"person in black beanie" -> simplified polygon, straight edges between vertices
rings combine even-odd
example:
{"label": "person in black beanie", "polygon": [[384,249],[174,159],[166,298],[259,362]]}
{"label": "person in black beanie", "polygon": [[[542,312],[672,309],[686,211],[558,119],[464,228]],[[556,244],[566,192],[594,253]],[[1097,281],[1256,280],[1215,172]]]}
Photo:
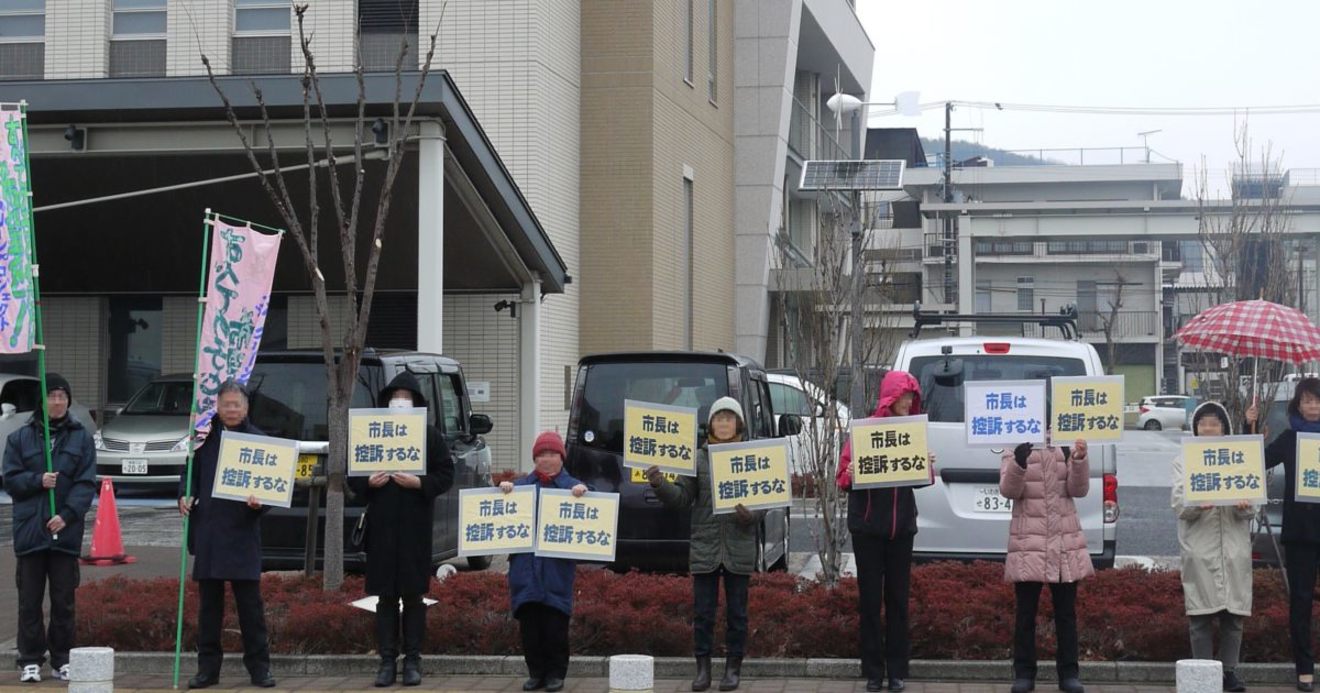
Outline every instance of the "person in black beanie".
{"label": "person in black beanie", "polygon": [[[96,491],[96,455],[91,433],[68,412],[72,399],[70,384],[63,377],[50,372],[46,377],[52,471],[46,471],[46,433],[41,412],[35,412],[27,423],[8,436],[3,459],[4,487],[13,500],[13,545],[17,557],[18,623],[17,644],[21,683],[39,683],[41,667],[48,649],[53,678],[68,681],[68,663],[75,636],[75,592],[80,580],[78,560],[82,547],[85,517]],[[48,629],[43,626],[43,603],[48,582],[50,587],[50,620]],[[51,512],[50,489],[54,489],[55,513]]]}

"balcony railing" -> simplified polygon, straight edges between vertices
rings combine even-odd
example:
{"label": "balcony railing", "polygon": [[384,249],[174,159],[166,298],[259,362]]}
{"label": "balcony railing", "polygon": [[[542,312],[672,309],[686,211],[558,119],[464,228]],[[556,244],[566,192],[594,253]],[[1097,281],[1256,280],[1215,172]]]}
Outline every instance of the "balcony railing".
{"label": "balcony railing", "polygon": [[789,146],[802,160],[849,160],[854,158],[817,119],[807,105],[794,97],[790,123]]}
{"label": "balcony railing", "polygon": [[[1145,340],[1159,337],[1161,325],[1160,315],[1158,311],[1119,310],[1114,317],[1113,334],[1115,341],[1122,342],[1134,340]],[[1078,329],[1082,338],[1093,341],[1101,341],[1105,340],[1104,329],[1105,323],[1110,317],[1109,311],[1080,311],[1078,317]],[[1024,325],[1023,336],[1032,337],[1042,337],[1040,325]]]}

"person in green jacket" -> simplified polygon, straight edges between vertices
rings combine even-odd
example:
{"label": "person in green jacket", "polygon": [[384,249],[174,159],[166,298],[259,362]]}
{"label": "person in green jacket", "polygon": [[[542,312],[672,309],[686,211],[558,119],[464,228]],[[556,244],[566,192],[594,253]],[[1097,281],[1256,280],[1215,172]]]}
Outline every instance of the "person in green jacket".
{"label": "person in green jacket", "polygon": [[[691,508],[690,570],[694,585],[694,647],[698,673],[692,683],[692,691],[706,691],[711,684],[711,662],[719,585],[723,577],[726,601],[726,667],[718,690],[731,691],[738,688],[748,629],[748,590],[750,574],[754,571],[757,554],[757,526],[765,511],[751,511],[739,503],[734,514],[714,515],[712,502],[708,451],[704,443],[696,453],[696,477],[681,477],[670,483],[655,465],[646,470],[646,475],[658,498],[669,508]],[[712,405],[709,413],[707,444],[719,444],[743,441],[746,434],[745,420],[740,404],[732,397],[722,397]]]}

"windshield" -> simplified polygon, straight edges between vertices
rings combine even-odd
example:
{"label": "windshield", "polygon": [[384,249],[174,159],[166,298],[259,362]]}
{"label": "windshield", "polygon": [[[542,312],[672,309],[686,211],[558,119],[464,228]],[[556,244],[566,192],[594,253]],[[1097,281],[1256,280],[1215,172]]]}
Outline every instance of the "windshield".
{"label": "windshield", "polygon": [[[1087,374],[1082,359],[1057,357],[997,355],[967,355],[948,357],[955,369],[960,364],[966,381],[1033,380],[1048,379],[1054,376],[1083,376]],[[911,361],[910,371],[920,383],[923,406],[931,422],[964,422],[963,389],[961,385],[949,386],[937,384],[935,377],[943,368],[945,356],[916,357]],[[1047,399],[1050,390],[1046,387]]]}
{"label": "windshield", "polygon": [[773,382],[768,383],[773,411],[777,414],[794,414],[804,418],[810,418],[815,414],[815,410],[804,391],[788,384]]}
{"label": "windshield", "polygon": [[713,402],[728,393],[728,375],[724,365],[716,363],[643,363],[608,363],[592,365],[587,371],[577,428],[579,443],[621,454],[624,440],[624,400],[629,399],[698,409],[697,419],[701,429]]}
{"label": "windshield", "polygon": [[[326,369],[322,362],[266,362],[258,361],[248,384],[250,395],[250,421],[267,435],[305,441],[325,441],[329,440],[328,423],[328,399]],[[374,406],[369,386],[369,369],[379,370],[379,366],[362,365],[359,371],[358,381],[349,404],[350,408],[369,408]]]}
{"label": "windshield", "polygon": [[121,414],[128,415],[173,415],[182,416],[190,414],[192,405],[193,385],[192,381],[155,381],[148,384],[136,393],[124,408]]}

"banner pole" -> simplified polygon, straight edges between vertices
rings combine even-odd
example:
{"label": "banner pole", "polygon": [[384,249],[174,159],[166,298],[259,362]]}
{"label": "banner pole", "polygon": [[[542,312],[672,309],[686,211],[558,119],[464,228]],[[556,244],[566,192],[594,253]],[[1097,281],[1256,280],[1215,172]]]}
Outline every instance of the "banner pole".
{"label": "banner pole", "polygon": [[[207,260],[210,242],[212,214],[209,208],[205,212],[201,258],[201,270],[199,284],[198,306],[196,322],[195,360],[188,432],[188,441],[183,491],[180,497],[192,500],[192,474],[196,434],[195,427],[198,414],[197,407],[197,394],[201,353],[200,343],[205,309],[206,293],[206,281],[208,274]],[[179,689],[183,617],[187,555],[187,540],[189,529],[190,514],[182,517],[183,530],[180,553],[178,604],[176,620],[176,638],[172,679],[172,688]]]}

